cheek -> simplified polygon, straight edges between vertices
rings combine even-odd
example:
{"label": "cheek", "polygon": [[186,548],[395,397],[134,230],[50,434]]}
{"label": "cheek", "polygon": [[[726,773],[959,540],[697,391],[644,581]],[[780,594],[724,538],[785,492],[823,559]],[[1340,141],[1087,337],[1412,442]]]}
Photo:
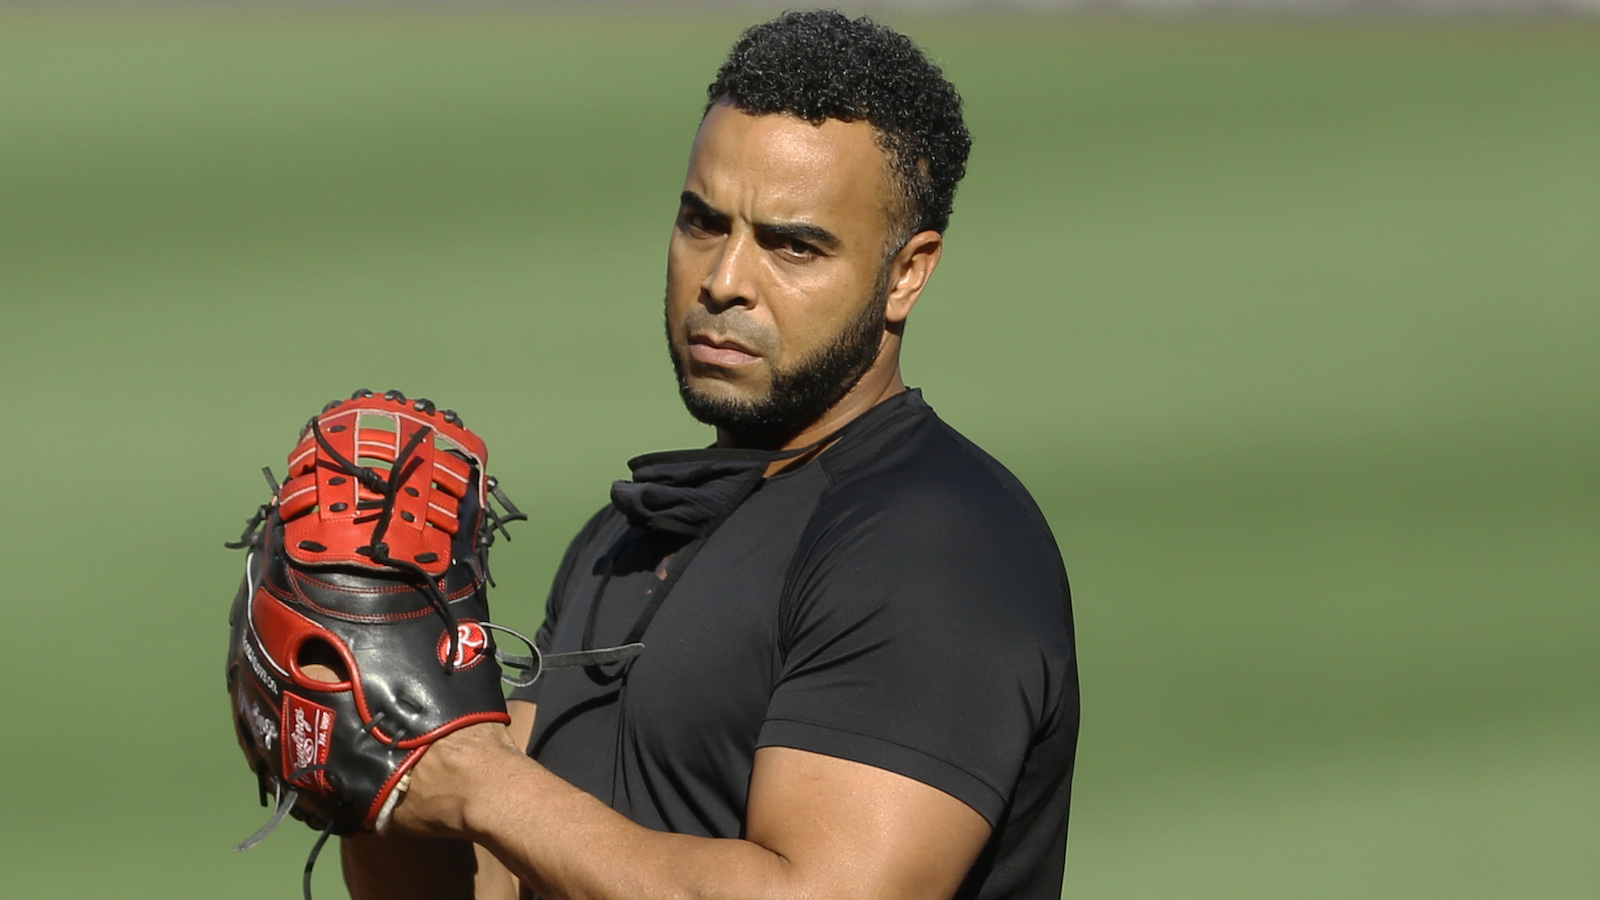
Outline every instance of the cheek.
{"label": "cheek", "polygon": [[681,331],[681,321],[683,313],[694,301],[698,295],[700,282],[693,277],[692,266],[674,246],[669,252],[666,270],[666,282],[664,299],[669,327],[675,336]]}
{"label": "cheek", "polygon": [[819,279],[812,285],[799,285],[771,304],[771,312],[776,325],[784,340],[784,360],[789,361],[807,358],[835,343],[846,326],[860,314],[863,304],[876,301],[871,283],[860,284],[857,278]]}

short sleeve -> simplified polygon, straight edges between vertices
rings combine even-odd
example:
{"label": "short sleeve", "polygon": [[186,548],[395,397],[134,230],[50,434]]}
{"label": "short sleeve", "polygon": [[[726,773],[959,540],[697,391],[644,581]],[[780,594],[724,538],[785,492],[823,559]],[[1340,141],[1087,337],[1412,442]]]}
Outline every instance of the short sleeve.
{"label": "short sleeve", "polygon": [[802,542],[802,555],[792,565],[779,622],[780,673],[758,743],[764,746],[786,746],[853,760],[911,777],[957,797],[995,824],[1001,819],[1031,744],[1058,711],[1073,662],[1064,575],[1054,543],[1002,492],[965,490],[960,484],[842,502],[813,521],[826,522]]}
{"label": "short sleeve", "polygon": [[[534,637],[534,643],[540,653],[550,652],[550,643],[562,609],[567,586],[571,580],[578,561],[599,530],[600,526],[610,507],[605,507],[595,514],[569,544],[554,578],[546,601],[543,621]],[[531,685],[514,689],[509,695],[508,699],[537,703],[543,679],[539,679]]]}

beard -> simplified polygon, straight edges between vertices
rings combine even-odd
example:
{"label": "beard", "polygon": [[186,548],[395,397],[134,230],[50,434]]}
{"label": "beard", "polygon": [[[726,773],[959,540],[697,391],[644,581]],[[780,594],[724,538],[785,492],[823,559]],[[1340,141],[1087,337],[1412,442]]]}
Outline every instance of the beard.
{"label": "beard", "polygon": [[727,433],[740,447],[779,448],[822,417],[848,394],[877,359],[886,325],[885,318],[890,267],[886,264],[879,273],[872,297],[827,347],[787,368],[774,370],[767,395],[753,400],[708,396],[695,392],[689,384],[682,359],[672,346],[669,327],[668,346],[682,401],[693,418]]}

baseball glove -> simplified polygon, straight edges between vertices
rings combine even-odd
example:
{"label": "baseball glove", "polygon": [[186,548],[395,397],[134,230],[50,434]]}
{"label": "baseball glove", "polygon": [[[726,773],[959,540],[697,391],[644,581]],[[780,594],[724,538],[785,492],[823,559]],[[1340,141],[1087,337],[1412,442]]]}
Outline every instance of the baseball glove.
{"label": "baseball glove", "polygon": [[[287,476],[280,488],[266,469],[274,496],[250,519],[240,540],[226,546],[248,550],[245,575],[233,604],[226,676],[239,743],[258,780],[261,803],[277,805],[270,821],[237,849],[248,849],[291,814],[322,831],[307,863],[304,884],[308,899],[311,867],[328,834],[383,830],[413,767],[433,741],[474,723],[509,722],[500,682],[531,684],[547,666],[597,664],[629,658],[643,649],[639,645],[542,658],[525,637],[488,621],[488,549],[509,521],[526,519],[486,473],[487,449],[454,412],[392,390],[380,396],[362,389],[346,401],[333,401],[308,422],[289,457]],[[530,646],[530,655],[507,655],[496,648],[493,631],[509,632]]]}

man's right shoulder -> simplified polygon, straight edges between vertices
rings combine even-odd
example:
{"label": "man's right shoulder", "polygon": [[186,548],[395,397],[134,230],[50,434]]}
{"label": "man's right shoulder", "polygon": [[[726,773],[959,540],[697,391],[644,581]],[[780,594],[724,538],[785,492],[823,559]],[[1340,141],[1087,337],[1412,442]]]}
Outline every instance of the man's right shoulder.
{"label": "man's right shoulder", "polygon": [[608,503],[595,512],[569,542],[560,565],[552,582],[546,613],[547,620],[555,616],[562,605],[562,599],[575,578],[582,578],[611,547],[627,526],[626,518]]}
{"label": "man's right shoulder", "polygon": [[577,533],[569,544],[569,554],[575,549],[580,549],[602,542],[608,542],[615,539],[627,525],[626,518],[609,502],[597,510]]}

